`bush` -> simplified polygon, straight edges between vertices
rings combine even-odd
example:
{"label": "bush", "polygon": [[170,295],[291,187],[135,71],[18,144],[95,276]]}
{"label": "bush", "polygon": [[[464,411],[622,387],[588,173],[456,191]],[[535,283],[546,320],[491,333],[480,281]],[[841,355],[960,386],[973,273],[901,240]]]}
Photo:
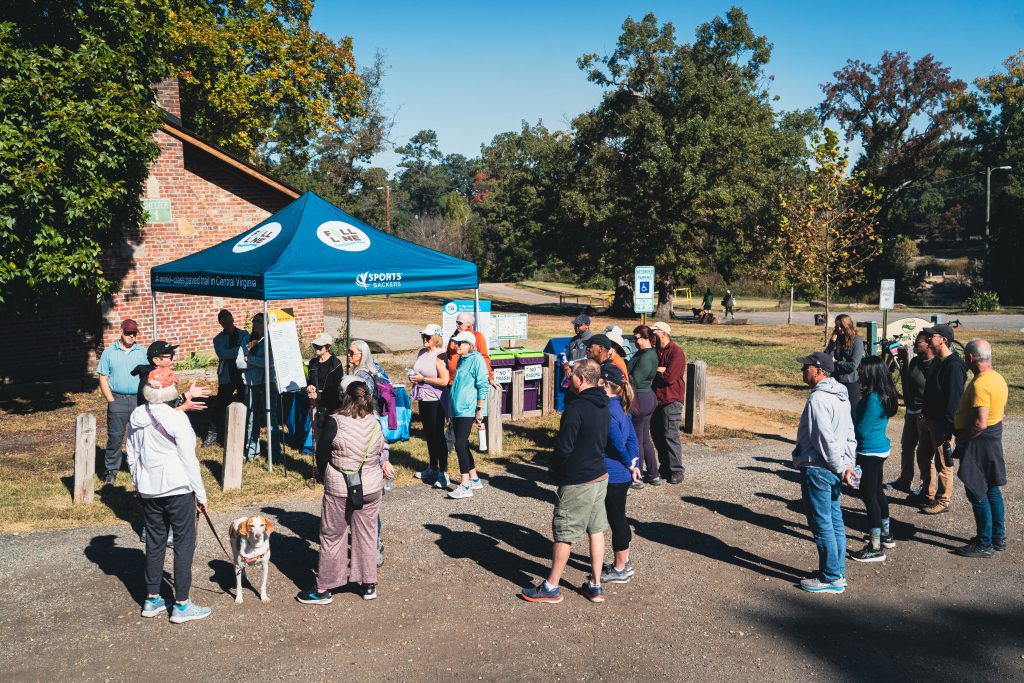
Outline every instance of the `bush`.
{"label": "bush", "polygon": [[971,313],[982,312],[996,311],[1000,309],[999,295],[995,292],[976,290],[969,298],[964,301],[964,308]]}
{"label": "bush", "polygon": [[174,371],[181,371],[203,369],[213,366],[218,362],[216,356],[208,356],[204,354],[200,354],[193,352],[189,357],[174,364]]}
{"label": "bush", "polygon": [[616,286],[614,280],[608,277],[598,275],[592,277],[581,283],[582,286],[589,289],[604,290],[614,290]]}

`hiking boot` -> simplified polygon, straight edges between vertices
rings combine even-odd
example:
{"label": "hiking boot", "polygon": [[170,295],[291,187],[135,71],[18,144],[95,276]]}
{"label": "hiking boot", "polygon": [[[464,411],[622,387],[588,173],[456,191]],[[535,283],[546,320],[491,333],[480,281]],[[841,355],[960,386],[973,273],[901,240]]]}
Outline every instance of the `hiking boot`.
{"label": "hiking boot", "polygon": [[635,572],[631,562],[627,562],[621,570],[614,567],[614,564],[607,564],[603,566],[601,576],[601,583],[628,583]]}
{"label": "hiking boot", "polygon": [[436,477],[433,483],[433,487],[439,489],[447,489],[450,484],[450,480],[446,472],[439,472]]}
{"label": "hiking boot", "polygon": [[968,544],[953,551],[959,556],[971,558],[992,558],[996,551],[992,545],[984,546],[978,543],[977,539],[972,539]]}
{"label": "hiking boot", "polygon": [[161,596],[151,598],[147,597],[144,602],[140,616],[148,618],[154,617],[163,612],[166,612],[166,602]]}
{"label": "hiking boot", "polygon": [[474,495],[471,486],[460,484],[453,490],[448,493],[448,497],[452,499],[460,499],[472,497]]}
{"label": "hiking boot", "polygon": [[853,560],[859,562],[880,562],[886,559],[885,551],[880,548],[874,548],[869,542],[862,550],[849,553],[849,557]]}
{"label": "hiking boot", "polygon": [[949,503],[936,502],[935,503],[922,509],[923,514],[936,515],[945,513],[949,511]]}
{"label": "hiking boot", "polygon": [[536,587],[529,587],[522,590],[520,596],[527,601],[537,603],[546,603],[553,604],[561,602],[563,599],[560,586],[556,586],[549,590],[545,588],[545,582],[543,581]]}
{"label": "hiking boot", "polygon": [[648,484],[655,487],[660,486],[665,482],[659,475],[648,480]]}
{"label": "hiking boot", "polygon": [[993,538],[993,543],[992,543],[994,550],[999,551],[1006,551],[1006,541],[1005,537],[1000,539],[998,538]]}
{"label": "hiking boot", "polygon": [[360,591],[363,600],[372,600],[377,598],[376,584],[365,583],[361,584]]}
{"label": "hiking boot", "polygon": [[170,619],[171,623],[178,624],[193,620],[198,620],[208,617],[212,612],[211,608],[199,606],[188,600],[186,603],[182,604],[175,603],[172,609],[172,613]]}
{"label": "hiking boot", "polygon": [[482,490],[484,487],[484,483],[478,478],[474,479],[471,479],[470,485],[472,490]]}
{"label": "hiking boot", "polygon": [[324,605],[330,604],[334,601],[330,591],[326,591],[318,592],[315,588],[305,591],[299,592],[296,597],[297,601],[303,604]]}
{"label": "hiking boot", "polygon": [[588,598],[592,602],[597,603],[601,603],[605,602],[605,598],[601,584],[594,585],[589,579],[582,584],[581,590],[584,596]]}
{"label": "hiking boot", "polygon": [[846,586],[846,581],[844,576],[830,583],[821,581],[818,577],[811,577],[800,581],[800,589],[814,593],[824,592],[837,593],[844,593]]}
{"label": "hiking boot", "polygon": [[422,480],[429,483],[433,481],[437,475],[437,471],[430,468],[428,468],[421,471],[416,472],[413,474],[414,478]]}

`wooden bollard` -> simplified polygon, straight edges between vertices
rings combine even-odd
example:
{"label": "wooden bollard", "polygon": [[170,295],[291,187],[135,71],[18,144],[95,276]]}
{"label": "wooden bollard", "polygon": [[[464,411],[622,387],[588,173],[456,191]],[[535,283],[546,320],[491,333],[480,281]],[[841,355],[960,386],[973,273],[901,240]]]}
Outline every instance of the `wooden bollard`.
{"label": "wooden bollard", "polygon": [[545,354],[546,364],[542,371],[542,385],[541,408],[541,415],[549,415],[554,409],[554,386],[556,374],[555,367],[555,356],[552,354]]}
{"label": "wooden bollard", "polygon": [[701,359],[687,364],[686,398],[685,411],[684,432],[703,436],[705,425],[705,399],[707,364]]}
{"label": "wooden bollard", "polygon": [[496,389],[495,384],[491,384],[489,389],[488,398],[488,415],[486,419],[487,443],[487,453],[490,455],[501,455],[503,451],[503,439],[501,414],[502,396],[503,392],[499,385]]}
{"label": "wooden bollard", "polygon": [[94,415],[86,413],[77,415],[76,422],[76,436],[73,505],[90,504],[94,497],[96,450],[96,419]]}
{"label": "wooden bollard", "polygon": [[234,402],[227,407],[227,426],[222,473],[222,491],[241,489],[242,477],[243,452],[245,444],[245,433],[247,410],[245,404]]}
{"label": "wooden bollard", "polygon": [[523,369],[518,369],[512,371],[511,393],[512,391],[511,402],[511,420],[515,421],[523,417],[524,407],[525,373]]}

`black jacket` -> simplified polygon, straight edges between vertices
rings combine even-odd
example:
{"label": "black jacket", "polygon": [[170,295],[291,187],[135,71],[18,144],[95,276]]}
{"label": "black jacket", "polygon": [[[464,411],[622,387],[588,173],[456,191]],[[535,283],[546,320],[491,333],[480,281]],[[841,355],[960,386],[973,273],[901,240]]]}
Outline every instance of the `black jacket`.
{"label": "black jacket", "polygon": [[549,471],[556,484],[560,486],[591,482],[607,474],[604,456],[610,420],[608,407],[609,399],[602,388],[592,387],[577,395],[576,399],[566,405],[562,416]]}
{"label": "black jacket", "polygon": [[964,392],[966,377],[966,368],[962,359],[953,352],[943,360],[937,357],[933,359],[925,385],[922,411],[925,418],[937,421],[947,426],[947,436],[952,434],[955,414]]}
{"label": "black jacket", "polygon": [[320,363],[315,356],[309,361],[308,384],[314,386],[318,392],[317,406],[324,415],[333,414],[340,406],[341,401],[340,392],[340,383],[344,373],[341,362],[333,353],[325,363]]}

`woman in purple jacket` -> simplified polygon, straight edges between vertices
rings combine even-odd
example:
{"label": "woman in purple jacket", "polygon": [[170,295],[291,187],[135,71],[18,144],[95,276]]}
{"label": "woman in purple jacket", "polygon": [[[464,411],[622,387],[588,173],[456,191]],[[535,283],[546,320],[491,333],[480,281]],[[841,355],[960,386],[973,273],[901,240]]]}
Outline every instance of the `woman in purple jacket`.
{"label": "woman in purple jacket", "polygon": [[605,504],[608,521],[612,531],[613,563],[604,565],[600,582],[627,583],[634,574],[634,568],[629,559],[631,532],[626,516],[626,499],[631,483],[642,480],[639,466],[639,450],[637,438],[629,412],[634,396],[633,389],[619,368],[610,363],[601,368],[601,385],[609,397],[609,409],[611,417],[605,455],[605,462],[608,474],[608,484]]}

